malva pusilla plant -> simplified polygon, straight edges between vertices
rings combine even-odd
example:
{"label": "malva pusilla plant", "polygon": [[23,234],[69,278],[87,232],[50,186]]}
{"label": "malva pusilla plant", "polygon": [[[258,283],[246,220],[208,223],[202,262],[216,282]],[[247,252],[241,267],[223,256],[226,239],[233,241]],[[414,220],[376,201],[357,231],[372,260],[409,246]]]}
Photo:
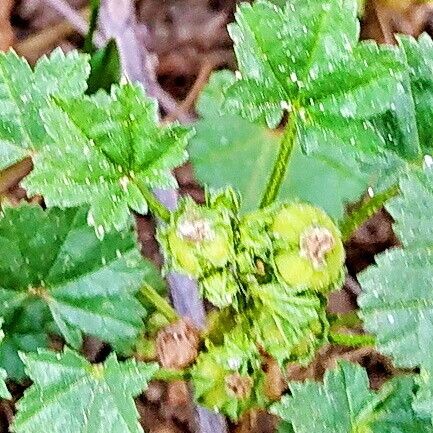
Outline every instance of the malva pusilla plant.
{"label": "malva pusilla plant", "polygon": [[[198,104],[200,119],[194,127],[159,123],[157,105],[139,84],[125,83],[91,95],[86,94],[89,63],[87,55],[57,51],[39,61],[33,69],[13,52],[0,55],[0,166],[3,174],[30,157],[34,169],[21,183],[29,195],[42,195],[45,205],[3,203],[0,224],[0,297],[3,337],[0,348],[0,397],[11,398],[5,380],[33,380],[18,403],[12,431],[19,433],[64,432],[142,432],[133,399],[145,390],[150,380],[190,380],[196,402],[236,420],[250,409],[265,408],[282,418],[281,431],[338,433],[433,432],[433,331],[432,248],[433,178],[428,155],[433,145],[433,41],[425,34],[417,40],[401,35],[396,46],[383,46],[360,40],[356,0],[289,0],[282,6],[259,0],[252,4],[240,4],[229,32],[234,42],[239,71],[214,73]],[[328,294],[341,288],[346,277],[344,244],[363,222],[384,206],[392,216],[402,246],[377,256],[376,264],[358,276],[363,287],[358,320],[366,330],[350,329],[344,318],[326,312]],[[309,365],[321,347],[329,343],[351,346],[373,345],[406,372],[371,391],[365,369],[344,361],[326,373],[323,383],[290,381],[288,392],[278,401],[267,392],[266,358],[275,361],[283,373],[288,365]],[[207,328],[199,333],[187,318],[181,319],[166,300],[163,274],[174,270],[197,280],[202,297],[211,304]],[[199,204],[185,196],[173,213],[157,200],[153,190],[177,186],[171,171],[188,160],[187,147],[198,178],[207,185],[205,203]],[[139,254],[133,214],[152,214],[161,221],[156,236],[166,259],[162,274]],[[109,344],[113,350],[104,362],[92,364],[79,353],[85,334]],[[62,336],[66,346],[61,353],[48,349],[50,335]],[[349,213],[344,210],[348,202],[358,202]],[[360,200],[367,188],[375,193]]]}

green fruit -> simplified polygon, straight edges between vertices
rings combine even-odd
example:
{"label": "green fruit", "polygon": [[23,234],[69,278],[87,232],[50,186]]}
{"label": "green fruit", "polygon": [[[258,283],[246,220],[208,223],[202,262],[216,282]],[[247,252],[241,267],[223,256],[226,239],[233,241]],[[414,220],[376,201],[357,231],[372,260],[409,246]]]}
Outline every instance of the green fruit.
{"label": "green fruit", "polygon": [[226,340],[223,346],[210,346],[207,352],[202,352],[197,359],[195,364],[191,371],[191,376],[195,397],[198,403],[213,410],[223,413],[235,420],[254,404],[254,388],[256,383],[254,371],[260,372],[260,361],[258,353],[254,345],[245,341],[238,345],[231,341]]}
{"label": "green fruit", "polygon": [[224,271],[216,272],[208,277],[200,280],[199,285],[203,296],[215,306],[221,308],[231,305],[235,306],[236,296],[240,289],[239,285],[233,275],[233,273],[226,269],[222,270]]}
{"label": "green fruit", "polygon": [[196,204],[191,198],[184,198],[177,211],[173,213],[170,224],[158,231],[158,238],[172,267],[190,276],[197,278],[215,269],[224,267],[233,259],[234,255],[233,233],[231,223],[231,213],[222,209],[213,209]]}
{"label": "green fruit", "polygon": [[271,230],[274,241],[274,247],[276,251],[274,258],[275,268],[281,280],[291,287],[301,290],[310,289],[321,292],[326,292],[340,282],[344,269],[345,254],[339,230],[332,221],[322,210],[306,204],[289,204],[281,207],[275,215]]}

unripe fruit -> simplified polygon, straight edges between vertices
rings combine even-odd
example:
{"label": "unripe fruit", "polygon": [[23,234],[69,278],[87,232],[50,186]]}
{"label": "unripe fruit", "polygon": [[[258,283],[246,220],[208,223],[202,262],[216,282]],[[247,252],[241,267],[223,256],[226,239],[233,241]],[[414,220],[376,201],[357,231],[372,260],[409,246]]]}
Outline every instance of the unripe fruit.
{"label": "unripe fruit", "polygon": [[197,359],[196,363],[191,371],[191,375],[196,399],[202,405],[225,414],[234,420],[252,405],[253,392],[255,384],[254,375],[250,375],[251,369],[260,370],[260,362],[258,354],[253,345],[247,343],[247,346],[238,347],[232,343],[226,343],[222,346],[210,346],[208,352],[202,352]]}
{"label": "unripe fruit", "polygon": [[275,216],[271,229],[274,240],[275,253],[274,260],[277,273],[283,281],[291,287],[301,290],[310,289],[323,292],[333,288],[340,280],[342,276],[345,256],[340,234],[338,229],[332,221],[322,210],[306,204],[290,204],[282,206]]}
{"label": "unripe fruit", "polygon": [[231,225],[230,214],[222,209],[212,209],[194,203],[190,198],[186,198],[172,216],[172,220],[167,227],[159,231],[158,237],[165,250],[167,256],[171,261],[173,267],[186,274],[197,278],[214,269],[224,267],[234,256],[233,233]]}

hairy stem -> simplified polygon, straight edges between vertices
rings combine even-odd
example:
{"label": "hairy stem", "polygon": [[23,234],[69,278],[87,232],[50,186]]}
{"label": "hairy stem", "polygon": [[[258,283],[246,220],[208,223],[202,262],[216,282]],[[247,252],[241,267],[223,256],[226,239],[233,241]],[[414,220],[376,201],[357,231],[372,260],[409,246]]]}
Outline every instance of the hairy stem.
{"label": "hairy stem", "polygon": [[139,182],[135,182],[135,184],[138,188],[146,201],[150,210],[165,223],[170,223],[170,212],[156,197],[153,192],[148,189],[143,183]]}
{"label": "hairy stem", "polygon": [[274,202],[279,192],[282,183],[286,174],[288,164],[290,160],[293,150],[296,137],[296,120],[292,117],[289,121],[281,141],[278,155],[271,174],[268,181],[265,191],[260,204],[260,208],[264,208]]}
{"label": "hairy stem", "polygon": [[156,380],[166,381],[168,382],[173,381],[184,380],[188,380],[190,375],[188,370],[177,370],[171,369],[161,368],[154,374],[153,379]]}
{"label": "hairy stem", "polygon": [[356,311],[350,311],[350,312],[339,314],[335,314],[331,316],[330,317],[330,322],[331,326],[335,328],[342,327],[353,327],[358,326],[362,324],[362,320],[361,319],[358,315]]}
{"label": "hairy stem", "polygon": [[399,185],[395,184],[382,192],[381,192],[369,199],[354,211],[345,217],[341,222],[339,227],[341,232],[343,241],[348,241],[355,231],[372,216],[381,209],[386,202],[400,193]]}
{"label": "hairy stem", "polygon": [[164,297],[161,296],[154,288],[147,284],[144,284],[140,290],[140,294],[148,300],[169,322],[174,322],[180,318],[173,308]]}
{"label": "hairy stem", "polygon": [[344,346],[353,347],[363,347],[374,346],[375,342],[375,336],[368,334],[354,334],[342,333],[334,331],[330,331],[330,335],[329,336],[332,343]]}

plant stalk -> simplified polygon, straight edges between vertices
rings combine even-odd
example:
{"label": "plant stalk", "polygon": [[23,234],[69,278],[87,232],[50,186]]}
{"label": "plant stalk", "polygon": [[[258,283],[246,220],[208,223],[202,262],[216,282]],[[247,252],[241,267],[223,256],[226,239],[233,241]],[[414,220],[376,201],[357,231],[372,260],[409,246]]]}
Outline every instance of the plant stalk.
{"label": "plant stalk", "polygon": [[165,298],[160,295],[154,288],[147,284],[145,284],[141,287],[140,292],[151,304],[155,306],[156,309],[170,322],[174,322],[178,320],[179,316]]}
{"label": "plant stalk", "polygon": [[334,331],[330,331],[329,337],[332,343],[344,346],[353,347],[367,347],[375,345],[375,337],[370,334],[351,334],[338,332]]}
{"label": "plant stalk", "polygon": [[342,236],[343,243],[344,242],[348,241],[356,230],[366,221],[383,207],[386,202],[400,193],[399,185],[395,184],[384,191],[379,193],[368,200],[358,208],[342,220],[339,226]]}
{"label": "plant stalk", "polygon": [[165,381],[169,382],[181,380],[188,380],[190,375],[188,370],[178,370],[163,368],[161,368],[154,374],[152,379],[157,380]]}
{"label": "plant stalk", "polygon": [[[152,97],[156,98],[159,104],[167,113],[178,112],[176,101],[159,86],[152,58],[144,47],[139,35],[134,2],[130,0],[121,1],[115,0],[101,0],[100,25],[107,37],[115,39],[119,49],[123,73],[132,81],[141,82]],[[198,328],[203,329],[206,321],[206,312],[200,296],[196,281],[175,272],[170,272],[167,278],[174,306],[179,315],[189,317]],[[196,406],[197,422],[197,432],[202,433],[227,433],[227,426],[224,417],[199,406]],[[158,197],[169,210],[176,210],[178,195],[175,189],[158,192]],[[177,118],[182,122],[191,122],[191,117],[184,114]],[[170,215],[163,211],[161,215],[161,221],[157,223],[162,224],[163,220],[168,221]]]}
{"label": "plant stalk", "polygon": [[156,197],[153,192],[152,192],[144,185],[140,182],[135,182],[135,184],[138,188],[146,201],[150,210],[165,223],[170,223],[170,212]]}
{"label": "plant stalk", "polygon": [[260,204],[260,208],[265,208],[275,201],[276,199],[286,174],[287,169],[294,147],[296,136],[296,122],[292,115],[289,121],[281,141],[278,155],[271,174],[268,181],[265,191]]}
{"label": "plant stalk", "polygon": [[353,327],[357,326],[362,325],[362,321],[360,317],[358,315],[356,311],[351,311],[346,313],[340,314],[335,314],[330,317],[330,323],[333,328],[346,327]]}

